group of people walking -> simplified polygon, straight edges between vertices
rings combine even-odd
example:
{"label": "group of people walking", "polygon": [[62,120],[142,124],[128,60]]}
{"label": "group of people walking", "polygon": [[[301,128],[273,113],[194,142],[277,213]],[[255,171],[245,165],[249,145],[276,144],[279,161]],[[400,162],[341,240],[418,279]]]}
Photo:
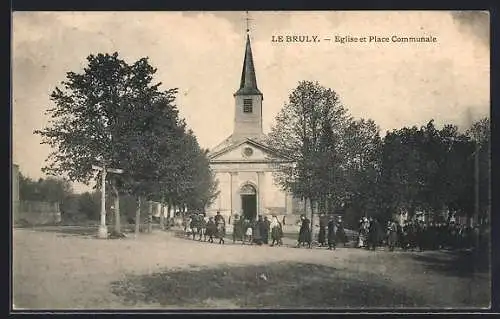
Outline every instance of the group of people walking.
{"label": "group of people walking", "polygon": [[445,248],[453,249],[470,248],[473,246],[476,234],[474,228],[456,224],[455,222],[427,223],[420,220],[415,220],[409,221],[401,225],[393,220],[389,220],[385,228],[374,218],[365,218],[360,219],[359,226],[358,247],[362,247],[373,250],[380,246],[386,245],[391,252],[398,247],[404,250],[435,250]]}
{"label": "group of people walking", "polygon": [[278,219],[276,215],[272,215],[271,220],[266,216],[259,215],[256,220],[251,220],[243,218],[244,217],[235,216],[233,224],[233,243],[240,240],[242,244],[249,244],[279,246],[283,244],[282,240],[283,236],[283,225]]}
{"label": "group of people walking", "polygon": [[[242,218],[235,215],[233,221],[233,243],[240,241],[244,244],[249,244],[279,246],[283,244],[282,242],[283,232],[282,224],[274,214],[270,220],[261,215],[254,221]],[[185,234],[195,240],[213,243],[215,238],[221,244],[225,243],[224,239],[226,235],[226,225],[224,217],[218,211],[214,217],[207,217],[203,214],[192,214],[185,224]]]}
{"label": "group of people walking", "polygon": [[[348,240],[344,228],[342,220],[339,215],[336,219],[333,214],[328,216],[324,213],[320,215],[319,226],[318,243],[320,247],[327,247],[331,250],[335,250],[338,243],[342,243],[345,247],[345,244]],[[311,248],[312,244],[311,223],[309,219],[305,215],[301,215],[301,222],[298,240],[297,247],[302,247],[306,246]]]}
{"label": "group of people walking", "polygon": [[192,214],[187,221],[185,227],[185,232],[186,236],[191,236],[194,241],[197,236],[199,241],[207,241],[214,244],[214,238],[219,240],[219,244],[224,244],[224,238],[226,233],[225,220],[223,216],[218,211],[215,217],[207,217],[202,213],[196,214]]}
{"label": "group of people walking", "polygon": [[[462,248],[471,248],[474,244],[477,233],[475,228],[458,225],[453,222],[443,223],[426,223],[416,220],[401,225],[393,220],[389,220],[385,226],[375,218],[369,217],[362,217],[359,222],[358,236],[356,246],[362,248],[373,250],[381,246],[387,246],[391,252],[398,247],[404,250],[431,250],[445,248],[457,249]],[[270,219],[266,216],[259,215],[256,220],[251,220],[235,215],[233,221],[233,230],[232,237],[234,243],[240,240],[242,244],[279,246],[283,246],[283,224],[274,214]],[[193,239],[213,243],[217,239],[219,244],[225,244],[224,239],[226,235],[226,223],[223,216],[218,211],[214,217],[207,217],[203,214],[192,214],[185,225],[185,234]],[[321,214],[319,218],[319,231],[317,239],[318,245],[332,250],[336,249],[338,243],[345,245],[348,241],[341,217],[330,215]],[[301,215],[299,233],[296,247],[312,247],[311,221],[305,215]]]}

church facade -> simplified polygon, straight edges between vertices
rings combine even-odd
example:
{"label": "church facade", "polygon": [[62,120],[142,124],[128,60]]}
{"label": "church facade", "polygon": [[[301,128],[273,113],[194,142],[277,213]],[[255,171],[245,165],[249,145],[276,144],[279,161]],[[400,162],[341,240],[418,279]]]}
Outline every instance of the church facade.
{"label": "church facade", "polygon": [[235,101],[234,116],[234,128],[232,134],[209,152],[210,165],[215,174],[219,184],[219,194],[210,207],[207,208],[207,213],[211,215],[218,211],[228,218],[236,214],[248,219],[253,219],[260,215],[266,215],[275,214],[280,217],[297,213],[296,205],[291,194],[283,191],[273,182],[273,162],[280,159],[273,156],[274,160],[269,157],[274,151],[266,145],[262,124],[262,109],[263,93],[258,89],[250,41],[250,37],[247,35],[243,67],[239,89],[234,94]]}

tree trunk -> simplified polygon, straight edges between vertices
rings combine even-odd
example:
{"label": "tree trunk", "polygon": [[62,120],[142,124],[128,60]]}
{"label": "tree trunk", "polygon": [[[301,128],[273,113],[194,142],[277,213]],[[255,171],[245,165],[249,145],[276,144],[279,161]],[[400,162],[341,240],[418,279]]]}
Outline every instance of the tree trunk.
{"label": "tree trunk", "polygon": [[325,195],[323,195],[321,201],[322,205],[321,203],[321,213],[326,214],[327,212],[327,196]]}
{"label": "tree trunk", "polygon": [[168,224],[168,219],[172,218],[171,217],[171,215],[172,203],[170,199],[169,199],[167,203],[167,222]]}
{"label": "tree trunk", "polygon": [[140,225],[141,203],[141,198],[140,195],[137,199],[137,206],[135,220],[135,234],[137,237],[140,231]]}
{"label": "tree trunk", "polygon": [[312,243],[315,237],[314,234],[315,227],[314,226],[314,215],[315,209],[314,211],[315,202],[313,199],[309,199],[310,203],[311,213],[310,224],[311,230],[310,228],[310,233],[311,239],[310,237],[311,243]]}
{"label": "tree trunk", "polygon": [[115,185],[114,187],[113,185],[113,189],[115,193],[115,204],[114,202],[115,210],[115,231],[117,234],[121,234],[121,229],[120,210],[120,199],[118,190]]}
{"label": "tree trunk", "polygon": [[327,214],[330,213],[330,199],[328,195],[325,199],[325,211]]}
{"label": "tree trunk", "polygon": [[152,233],[152,217],[153,213],[152,211],[153,207],[153,203],[154,202],[150,201],[147,203],[149,204],[148,209],[148,221],[147,219],[148,227],[148,233]]}
{"label": "tree trunk", "polygon": [[308,198],[304,198],[303,200],[304,204],[304,216],[307,216],[307,206]]}
{"label": "tree trunk", "polygon": [[161,230],[165,230],[165,223],[164,206],[164,199],[162,199],[160,206],[160,228]]}

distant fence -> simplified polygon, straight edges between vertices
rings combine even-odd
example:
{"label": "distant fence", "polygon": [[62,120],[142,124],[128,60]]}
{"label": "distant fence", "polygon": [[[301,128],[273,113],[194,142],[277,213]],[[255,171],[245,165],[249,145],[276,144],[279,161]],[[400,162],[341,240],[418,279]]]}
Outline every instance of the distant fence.
{"label": "distant fence", "polygon": [[14,217],[14,224],[21,225],[34,225],[55,224],[61,222],[61,214],[58,202],[50,202],[28,201],[16,201],[12,204],[14,205],[13,210],[15,212]]}

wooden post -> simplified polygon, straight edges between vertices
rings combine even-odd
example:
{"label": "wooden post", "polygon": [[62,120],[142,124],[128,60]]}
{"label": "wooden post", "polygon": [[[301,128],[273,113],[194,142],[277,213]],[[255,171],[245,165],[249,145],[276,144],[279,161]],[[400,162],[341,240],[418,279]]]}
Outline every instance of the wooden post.
{"label": "wooden post", "polygon": [[104,239],[108,238],[108,232],[106,224],[106,200],[105,196],[106,188],[106,176],[108,172],[113,173],[119,174],[123,173],[123,170],[119,169],[106,168],[104,164],[102,167],[93,165],[92,168],[95,170],[101,171],[101,207],[100,220],[100,224],[98,232],[98,237]]}
{"label": "wooden post", "polygon": [[101,238],[106,238],[108,237],[108,233],[106,223],[106,210],[105,197],[106,175],[106,170],[104,166],[101,170],[101,207],[100,220],[100,224],[98,232],[98,237]]}

